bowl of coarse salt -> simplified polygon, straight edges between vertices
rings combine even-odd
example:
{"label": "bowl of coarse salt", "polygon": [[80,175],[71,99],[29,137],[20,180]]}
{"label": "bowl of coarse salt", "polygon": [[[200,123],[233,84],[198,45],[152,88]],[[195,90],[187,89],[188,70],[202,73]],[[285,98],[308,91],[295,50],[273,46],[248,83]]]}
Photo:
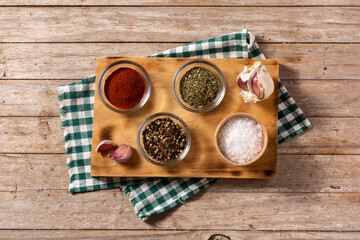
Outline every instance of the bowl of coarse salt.
{"label": "bowl of coarse salt", "polygon": [[268,140],[268,135],[264,124],[257,118],[251,114],[243,113],[237,113],[230,115],[221,121],[216,130],[215,135],[215,145],[218,152],[225,160],[234,165],[241,166],[245,166],[256,162],[263,154],[267,148]]}

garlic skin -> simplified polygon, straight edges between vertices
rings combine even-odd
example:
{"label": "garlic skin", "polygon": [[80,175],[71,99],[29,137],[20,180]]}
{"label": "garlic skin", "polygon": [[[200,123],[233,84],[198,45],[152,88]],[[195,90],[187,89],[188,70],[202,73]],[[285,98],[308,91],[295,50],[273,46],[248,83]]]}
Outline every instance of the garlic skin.
{"label": "garlic skin", "polygon": [[128,144],[121,144],[113,153],[108,156],[109,157],[115,161],[115,166],[119,163],[127,162],[131,157],[132,155],[132,149],[130,145]]}
{"label": "garlic skin", "polygon": [[116,147],[115,143],[114,143],[110,140],[101,140],[103,141],[99,142],[98,147],[97,145],[96,151],[100,153],[104,151],[106,151]]}
{"label": "garlic skin", "polygon": [[255,102],[261,101],[268,98],[272,94],[274,90],[274,83],[272,78],[268,72],[267,72],[265,67],[260,61],[256,61],[251,68],[244,67],[244,71],[239,74],[237,78],[237,84],[241,90],[240,94],[243,98],[245,102],[252,102],[257,103]]}

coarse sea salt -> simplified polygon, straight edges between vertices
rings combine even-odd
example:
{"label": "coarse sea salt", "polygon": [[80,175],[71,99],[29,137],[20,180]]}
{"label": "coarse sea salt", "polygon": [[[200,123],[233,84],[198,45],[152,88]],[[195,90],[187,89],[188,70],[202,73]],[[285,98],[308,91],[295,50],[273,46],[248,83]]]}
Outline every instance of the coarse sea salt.
{"label": "coarse sea salt", "polygon": [[221,151],[228,159],[236,163],[245,163],[255,158],[259,153],[261,151],[264,139],[262,129],[258,123],[251,119],[244,117],[235,117],[228,120],[222,127],[219,132],[218,137],[218,144]]}

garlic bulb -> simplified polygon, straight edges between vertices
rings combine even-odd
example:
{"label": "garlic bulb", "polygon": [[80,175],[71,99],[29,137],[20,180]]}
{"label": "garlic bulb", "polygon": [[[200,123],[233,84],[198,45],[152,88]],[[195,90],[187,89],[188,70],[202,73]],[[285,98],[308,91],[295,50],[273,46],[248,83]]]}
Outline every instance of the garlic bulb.
{"label": "garlic bulb", "polygon": [[272,78],[268,72],[267,72],[265,67],[260,61],[256,61],[251,68],[244,67],[244,71],[240,73],[237,79],[237,84],[242,90],[240,94],[243,98],[245,102],[252,102],[257,103],[255,102],[261,101],[268,98],[272,94],[274,90],[274,83]]}

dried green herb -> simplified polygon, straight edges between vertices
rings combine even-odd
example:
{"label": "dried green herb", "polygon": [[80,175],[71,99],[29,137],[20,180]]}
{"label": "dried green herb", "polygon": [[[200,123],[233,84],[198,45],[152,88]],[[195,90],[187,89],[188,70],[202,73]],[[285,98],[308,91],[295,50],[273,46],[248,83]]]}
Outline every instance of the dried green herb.
{"label": "dried green herb", "polygon": [[205,107],[213,101],[216,97],[219,91],[219,85],[216,76],[209,70],[202,67],[194,67],[187,71],[180,80],[180,84],[179,88],[182,99],[188,104],[193,107],[197,108],[201,108]]}
{"label": "dried green herb", "polygon": [[186,144],[186,134],[184,129],[180,125],[175,123],[169,118],[157,118],[148,125],[142,133],[143,139],[143,144],[146,151],[149,156],[154,160],[162,162],[168,162],[174,160],[182,153],[185,148]]}

